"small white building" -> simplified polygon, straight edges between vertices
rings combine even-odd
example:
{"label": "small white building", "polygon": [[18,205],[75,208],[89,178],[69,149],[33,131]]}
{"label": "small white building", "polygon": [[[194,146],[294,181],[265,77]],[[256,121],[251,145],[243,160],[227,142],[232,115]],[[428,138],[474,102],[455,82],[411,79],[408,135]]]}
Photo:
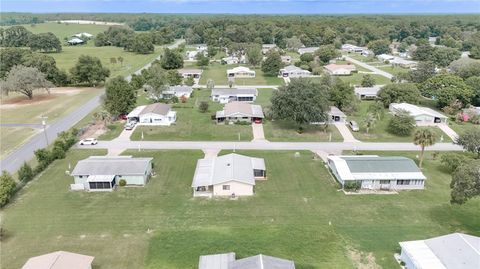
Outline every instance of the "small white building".
{"label": "small white building", "polygon": [[85,41],[77,37],[75,37],[70,39],[66,42],[70,45],[80,45],[85,43]]}
{"label": "small white building", "polygon": [[74,184],[70,185],[72,190],[103,191],[111,191],[118,185],[121,180],[125,180],[126,185],[137,186],[144,186],[150,178],[152,171],[152,162],[153,158],[134,158],[131,156],[90,156],[89,158],[79,161],[70,175],[74,177]]}
{"label": "small white building", "polygon": [[311,76],[311,72],[307,70],[302,69],[299,67],[293,65],[289,65],[279,70],[279,76],[282,77],[296,78],[303,77],[309,77]]}
{"label": "small white building", "polygon": [[176,121],[176,112],[171,110],[171,106],[167,104],[159,103],[144,106],[140,106],[136,108],[131,112],[127,116],[128,121],[136,121],[140,125],[146,125],[169,126]]}
{"label": "small white building", "polygon": [[185,97],[189,99],[193,91],[193,88],[190,86],[180,85],[176,85],[178,86],[171,86],[166,90],[162,92],[162,98],[167,99],[173,98],[174,96],[180,98]]}
{"label": "small white building", "polygon": [[341,48],[343,51],[348,52],[360,53],[362,54],[367,53],[368,55],[369,51],[366,47],[362,47],[350,44],[343,44]]}
{"label": "small white building", "polygon": [[299,54],[302,55],[306,53],[314,54],[319,48],[320,47],[301,47],[303,48],[299,48],[298,51]]}
{"label": "small white building", "polygon": [[263,121],[264,116],[261,105],[255,105],[245,102],[241,102],[236,101],[225,104],[223,111],[217,111],[215,116],[217,124],[224,123],[247,122]]}
{"label": "small white building", "polygon": [[230,78],[255,78],[256,74],[256,72],[255,71],[243,66],[239,66],[231,69],[227,69],[227,77]]}
{"label": "small white building", "polygon": [[229,253],[206,255],[200,256],[198,269],[295,269],[295,265],[293,261],[288,260],[265,255],[261,254],[236,260],[234,251]]}
{"label": "small white building", "polygon": [[192,77],[195,79],[200,79],[201,75],[202,75],[203,71],[202,69],[178,69],[178,73],[184,78]]}
{"label": "small white building", "polygon": [[282,63],[284,63],[286,65],[290,65],[292,62],[292,57],[288,55],[282,55],[281,58]]}
{"label": "small white building", "polygon": [[266,171],[264,159],[250,157],[233,153],[221,156],[206,158],[198,160],[192,184],[193,192],[193,197],[234,196],[250,196],[254,194],[255,180],[266,180]]}
{"label": "small white building", "polygon": [[263,44],[262,47],[262,52],[263,54],[267,54],[269,51],[276,50],[278,49],[276,44]]}
{"label": "small white building", "polygon": [[57,251],[43,255],[30,258],[22,267],[21,269],[91,269],[94,257],[65,251]]}
{"label": "small white building", "polygon": [[192,61],[196,60],[197,54],[198,56],[199,51],[193,50],[195,51],[188,51],[186,52],[186,56],[187,60]]}
{"label": "small white building", "polygon": [[412,269],[471,269],[480,267],[480,237],[459,233],[454,233],[424,240],[398,242],[401,248],[401,254],[400,258],[405,264],[405,268]]}
{"label": "small white building", "polygon": [[229,65],[240,64],[244,64],[246,63],[246,59],[244,55],[243,55],[239,57],[235,56],[230,56],[222,58],[222,62],[225,64]]}
{"label": "small white building", "polygon": [[332,173],[339,183],[344,187],[347,182],[359,182],[362,189],[383,190],[423,189],[426,178],[417,166],[413,160],[403,157],[381,157],[374,155],[354,155],[350,156],[328,156],[328,165]]}
{"label": "small white building", "polygon": [[214,88],[212,90],[211,97],[212,101],[218,102],[224,104],[231,102],[237,101],[242,102],[254,102],[258,94],[258,90],[255,88]]}
{"label": "small white building", "polygon": [[352,64],[329,64],[323,67],[328,74],[335,76],[351,75],[352,73],[357,72],[356,66]]}
{"label": "small white building", "polygon": [[377,98],[378,93],[384,85],[377,85],[370,87],[366,87],[356,86],[354,87],[354,91],[357,98],[361,100],[372,100]]}
{"label": "small white building", "polygon": [[81,32],[83,33],[78,33],[72,36],[83,39],[85,38],[89,39],[93,37],[93,35],[89,33],[85,32]]}
{"label": "small white building", "polygon": [[427,125],[446,124],[448,117],[430,108],[424,107],[406,103],[391,103],[389,107],[390,112],[395,115],[402,111],[405,111],[413,117],[418,125],[423,125],[423,126]]}
{"label": "small white building", "polygon": [[379,54],[381,55],[377,55],[377,59],[383,62],[390,61],[394,60],[395,58],[395,56],[387,54]]}

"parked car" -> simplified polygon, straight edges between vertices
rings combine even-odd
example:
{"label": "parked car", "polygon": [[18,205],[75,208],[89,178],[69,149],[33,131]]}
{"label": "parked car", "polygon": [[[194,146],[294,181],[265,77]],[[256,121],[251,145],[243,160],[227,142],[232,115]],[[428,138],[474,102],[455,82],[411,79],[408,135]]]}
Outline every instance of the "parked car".
{"label": "parked car", "polygon": [[81,145],[94,145],[98,144],[98,143],[97,139],[93,138],[87,138],[82,140],[78,143]]}
{"label": "parked car", "polygon": [[125,130],[132,130],[134,128],[135,124],[136,123],[130,122],[125,125]]}
{"label": "parked car", "polygon": [[254,120],[254,123],[257,124],[261,124],[262,123],[262,119],[258,119],[258,118]]}
{"label": "parked car", "polygon": [[122,114],[118,117],[122,120],[127,120],[128,118],[127,119],[127,114]]}
{"label": "parked car", "polygon": [[352,131],[357,132],[359,131],[359,127],[357,123],[358,122],[353,121],[349,121],[348,124],[348,125]]}

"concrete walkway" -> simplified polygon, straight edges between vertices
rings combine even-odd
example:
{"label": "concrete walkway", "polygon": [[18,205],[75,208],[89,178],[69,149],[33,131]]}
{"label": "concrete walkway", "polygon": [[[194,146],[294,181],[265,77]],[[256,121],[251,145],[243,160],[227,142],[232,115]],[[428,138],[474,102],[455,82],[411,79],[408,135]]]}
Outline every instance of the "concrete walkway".
{"label": "concrete walkway", "polygon": [[113,140],[126,141],[130,141],[130,137],[133,133],[137,127],[139,125],[135,125],[133,129],[131,130],[127,130],[124,128],[119,136]]}
{"label": "concrete walkway", "polygon": [[359,142],[353,135],[350,130],[345,123],[334,123],[335,126],[338,130],[342,136],[344,140],[344,142]]}
{"label": "concrete walkway", "polygon": [[290,82],[290,78],[288,77],[283,77],[285,83],[287,86]]}
{"label": "concrete walkway", "polygon": [[253,140],[251,141],[266,141],[264,134],[263,124],[258,124],[252,123]]}
{"label": "concrete walkway", "polygon": [[458,134],[451,128],[446,124],[438,124],[438,127],[448,136],[453,140],[451,141],[456,141],[458,137]]}
{"label": "concrete walkway", "polygon": [[360,66],[373,72],[376,74],[383,76],[389,79],[390,79],[394,76],[393,75],[389,73],[372,66],[360,61],[354,59],[348,56],[344,56],[344,58],[348,61]]}
{"label": "concrete walkway", "polygon": [[212,158],[218,156],[218,155],[221,150],[219,149],[204,149],[201,151],[203,151],[205,155],[204,158]]}

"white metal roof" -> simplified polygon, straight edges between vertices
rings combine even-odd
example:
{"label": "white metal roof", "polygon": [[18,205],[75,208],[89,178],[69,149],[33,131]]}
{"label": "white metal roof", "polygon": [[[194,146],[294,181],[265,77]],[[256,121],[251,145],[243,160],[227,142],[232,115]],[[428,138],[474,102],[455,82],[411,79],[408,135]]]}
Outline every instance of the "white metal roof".
{"label": "white metal roof", "polygon": [[390,107],[396,110],[403,110],[407,111],[410,115],[415,117],[416,116],[426,115],[434,117],[443,118],[447,118],[446,116],[430,108],[424,107],[419,106],[407,103],[394,103],[390,104]]}
{"label": "white metal roof", "polygon": [[234,261],[235,261],[235,253],[231,252],[229,253],[218,254],[208,255],[204,255],[200,256],[199,261],[198,269],[229,269],[229,264]]}
{"label": "white metal roof", "polygon": [[63,251],[57,251],[43,255],[30,258],[24,265],[22,269],[79,269],[90,269],[94,257]]}
{"label": "white metal roof", "polygon": [[233,181],[241,182],[255,186],[254,169],[265,170],[265,164],[263,159],[259,158],[254,158],[233,153],[212,158],[206,158],[198,160],[192,184],[193,187],[216,185],[224,182]]}
{"label": "white metal roof", "polygon": [[212,94],[213,96],[218,95],[230,95],[228,96],[235,95],[253,95],[257,96],[258,94],[258,90],[255,88],[215,88],[213,89],[212,90]]}
{"label": "white metal roof", "polygon": [[237,260],[231,263],[229,269],[296,269],[293,261],[288,260],[274,257],[261,254],[249,257],[242,259]]}
{"label": "white metal roof", "polygon": [[369,95],[376,96],[378,92],[379,92],[384,85],[374,85],[376,86],[368,87],[355,87],[354,90],[356,94],[365,95]]}
{"label": "white metal roof", "polygon": [[80,161],[79,161],[75,167],[71,174],[72,176],[83,175],[108,175],[145,175],[148,167],[153,158],[132,158],[132,156],[92,156],[88,158]]}
{"label": "white metal roof", "polygon": [[254,73],[256,72],[247,67],[241,66],[240,66],[230,69],[227,70],[227,73],[236,73],[243,72]]}
{"label": "white metal roof", "polygon": [[135,117],[139,117],[140,114],[146,106],[146,105],[142,106],[139,106],[137,107],[133,110],[127,115],[127,118]]}
{"label": "white metal roof", "polygon": [[423,240],[416,240],[418,241],[399,242],[402,249],[408,256],[414,265],[419,269],[446,269],[446,268],[425,243]]}
{"label": "white metal roof", "polygon": [[87,182],[110,182],[114,180],[115,176],[116,175],[89,175],[87,179]]}

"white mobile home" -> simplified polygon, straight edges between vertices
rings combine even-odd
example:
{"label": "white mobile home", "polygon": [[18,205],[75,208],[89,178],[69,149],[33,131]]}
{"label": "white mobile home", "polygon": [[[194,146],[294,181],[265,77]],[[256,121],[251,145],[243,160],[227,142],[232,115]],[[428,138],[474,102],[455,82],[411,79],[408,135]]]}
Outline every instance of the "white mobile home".
{"label": "white mobile home", "polygon": [[430,108],[418,106],[406,103],[392,103],[389,107],[390,112],[394,115],[402,111],[406,111],[408,113],[413,116],[418,126],[419,125],[428,125],[443,124],[447,122],[448,117]]}
{"label": "white mobile home", "polygon": [[350,75],[355,72],[357,72],[356,66],[352,64],[329,64],[323,67],[328,74],[335,76]]}
{"label": "white mobile home", "polygon": [[140,125],[146,125],[169,126],[176,121],[176,112],[171,110],[171,105],[160,103],[153,104],[144,106],[140,106],[136,108],[131,112],[127,116],[128,121],[136,121]]}
{"label": "white mobile home", "polygon": [[254,194],[255,179],[266,179],[266,171],[264,159],[250,157],[232,153],[218,157],[206,158],[198,160],[192,184],[193,192],[193,197],[232,196],[250,196]]}
{"label": "white mobile home", "polygon": [[227,77],[230,78],[255,78],[256,74],[256,72],[255,71],[243,66],[239,66],[231,69],[227,69]]}
{"label": "white mobile home", "polygon": [[200,79],[201,75],[202,75],[203,71],[202,69],[179,69],[178,71],[180,75],[184,78],[192,77],[195,79]]}
{"label": "white mobile home", "polygon": [[361,87],[355,86],[354,89],[355,94],[358,99],[363,100],[369,100],[376,99],[378,94],[378,93],[384,85],[374,85],[376,86],[368,87]]}
{"label": "white mobile home", "polygon": [[405,268],[412,269],[471,269],[480,267],[480,237],[470,235],[461,233],[454,233],[446,235],[423,240],[399,242],[401,249],[401,254],[400,258],[405,264]]}
{"label": "white mobile home", "polygon": [[298,51],[299,54],[302,55],[306,53],[314,54],[319,48],[320,47],[302,47],[304,48],[299,48]]}
{"label": "white mobile home", "polygon": [[193,91],[193,88],[190,86],[178,85],[176,86],[171,86],[166,90],[162,92],[162,98],[167,99],[173,98],[174,96],[179,98],[183,97],[190,98],[191,95]]}
{"label": "white mobile home", "polygon": [[70,175],[74,177],[74,184],[70,185],[72,190],[105,191],[112,191],[119,183],[122,179],[126,181],[126,185],[144,186],[147,182],[152,172],[152,162],[153,158],[134,158],[131,156],[91,156],[89,158],[79,161]]}
{"label": "white mobile home", "polygon": [[295,265],[293,261],[270,256],[265,255],[261,254],[240,259],[236,260],[235,253],[231,252],[227,253],[208,255],[204,255],[200,256],[198,269],[295,269]]}
{"label": "white mobile home", "polygon": [[311,76],[311,72],[307,70],[302,69],[299,67],[292,65],[290,65],[280,69],[279,74],[280,77],[298,78],[301,77],[309,77]]}
{"label": "white mobile home", "polygon": [[225,104],[224,110],[216,112],[215,118],[217,124],[223,123],[246,122],[254,122],[259,121],[261,122],[264,117],[261,105],[254,105],[249,103],[236,101]]}
{"label": "white mobile home", "polygon": [[211,97],[212,101],[218,102],[224,104],[231,102],[237,101],[242,102],[254,102],[258,94],[258,90],[255,88],[214,88],[212,90]]}
{"label": "white mobile home", "polygon": [[332,173],[337,180],[343,187],[349,182],[361,182],[361,189],[382,190],[423,189],[426,178],[417,166],[413,160],[403,157],[381,157],[374,155],[354,155],[350,156],[328,156],[328,165]]}

